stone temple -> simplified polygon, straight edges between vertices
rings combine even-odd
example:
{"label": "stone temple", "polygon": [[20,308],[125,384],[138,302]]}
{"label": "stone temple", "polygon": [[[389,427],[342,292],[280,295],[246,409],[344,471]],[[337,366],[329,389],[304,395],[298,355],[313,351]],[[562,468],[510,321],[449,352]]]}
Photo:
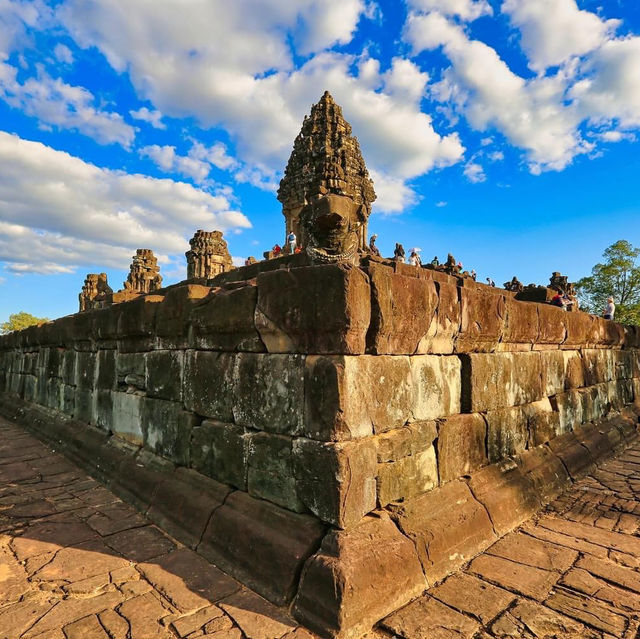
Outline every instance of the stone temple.
{"label": "stone temple", "polygon": [[[357,143],[334,100],[326,93],[304,121],[279,191],[287,227],[300,237],[304,251],[231,269],[220,237],[199,232],[192,243],[189,280],[163,289],[151,252],[137,252],[127,285],[132,295],[44,324],[0,337],[0,413],[49,441],[177,539],[323,637],[356,638],[454,572],[541,509],[598,464],[636,439],[640,394],[640,330],[581,312],[566,312],[545,302],[522,299],[523,292],[486,286],[458,273],[409,265],[365,252],[366,223],[376,197]],[[92,280],[86,297],[95,296]]]}

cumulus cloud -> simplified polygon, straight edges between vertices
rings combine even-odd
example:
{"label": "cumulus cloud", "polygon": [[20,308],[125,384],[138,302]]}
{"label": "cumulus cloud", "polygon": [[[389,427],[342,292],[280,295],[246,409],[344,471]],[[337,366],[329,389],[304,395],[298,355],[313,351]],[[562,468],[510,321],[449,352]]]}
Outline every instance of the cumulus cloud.
{"label": "cumulus cloud", "polygon": [[570,89],[570,95],[576,102],[583,116],[595,123],[615,121],[623,128],[633,128],[640,127],[640,74],[639,70],[640,50],[640,36],[608,40],[585,61],[580,70],[585,75]]}
{"label": "cumulus cloud", "polygon": [[162,113],[157,110],[151,110],[146,107],[142,107],[137,110],[130,110],[129,113],[132,118],[149,123],[153,128],[165,130],[166,126],[162,121]]}
{"label": "cumulus cloud", "polygon": [[12,271],[62,272],[75,266],[101,264],[107,267],[123,268],[128,265],[132,251],[138,247],[153,248],[165,261],[168,256],[182,253],[188,246],[187,240],[197,228],[235,230],[250,227],[250,222],[241,212],[231,210],[227,197],[211,195],[185,183],[99,168],[78,158],[36,142],[28,141],[0,131],[0,260],[9,264]]}
{"label": "cumulus cloud", "polygon": [[531,170],[535,172],[552,169],[560,170],[566,167],[576,155],[590,151],[593,146],[583,140],[578,130],[582,117],[575,105],[566,103],[566,76],[560,73],[547,77],[540,77],[526,80],[513,72],[493,48],[480,41],[470,39],[463,29],[437,12],[426,15],[413,15],[408,19],[405,35],[415,52],[441,47],[452,64],[433,91],[433,96],[443,102],[455,105],[475,129],[483,132],[494,126],[514,145],[526,150]]}
{"label": "cumulus cloud", "polygon": [[142,157],[148,157],[159,167],[167,172],[174,172],[193,179],[196,183],[201,184],[206,181],[213,166],[225,170],[235,168],[239,165],[236,160],[227,154],[227,147],[222,143],[218,142],[209,147],[194,140],[191,148],[186,156],[177,154],[175,146],[165,145],[150,145],[141,148],[139,152]]}
{"label": "cumulus cloud", "polygon": [[[171,117],[195,117],[203,127],[223,127],[235,142],[237,161],[236,179],[271,189],[277,182],[276,174],[284,168],[302,119],[326,88],[331,91],[356,131],[369,167],[396,179],[407,180],[435,168],[460,162],[464,149],[457,134],[441,135],[435,131],[430,117],[421,111],[420,102],[429,77],[411,61],[397,59],[387,73],[379,73],[379,63],[338,52],[322,51],[329,45],[347,43],[370,4],[357,0],[304,0],[294,3],[284,0],[242,0],[232,3],[193,0],[188,12],[176,5],[124,2],[101,3],[94,0],[65,0],[57,13],[81,47],[97,46],[117,71],[127,71],[139,94]],[[296,69],[290,43],[309,58]],[[381,183],[379,208],[386,201],[398,201],[392,191],[387,199]]]}
{"label": "cumulus cloud", "polygon": [[486,181],[486,175],[482,166],[476,162],[471,161],[466,164],[464,168],[463,172],[468,181],[475,184],[480,183]]}
{"label": "cumulus cloud", "polygon": [[120,114],[112,111],[105,111],[94,106],[95,99],[92,93],[83,87],[69,85],[59,78],[53,78],[40,67],[37,77],[30,77],[22,83],[17,79],[17,69],[9,64],[0,63],[0,98],[4,99],[10,106],[21,109],[25,114],[37,118],[43,126],[77,131],[91,137],[101,144],[117,143],[127,148],[131,145],[135,137],[135,129],[125,122]]}
{"label": "cumulus cloud", "polygon": [[485,0],[408,0],[409,7],[415,11],[422,12],[428,12],[435,11],[447,16],[454,16],[466,21],[472,21],[484,15],[493,15],[493,10],[490,4]]}
{"label": "cumulus cloud", "polygon": [[0,5],[0,62],[6,60],[18,43],[26,38],[27,28],[38,26],[42,28],[50,23],[51,11],[42,0],[1,0]]}
{"label": "cumulus cloud", "polygon": [[371,170],[370,175],[374,182],[375,188],[378,198],[375,204],[375,209],[385,213],[399,213],[418,202],[418,197],[414,190],[401,179],[392,177],[386,174]]}
{"label": "cumulus cloud", "polygon": [[561,65],[573,57],[584,55],[596,49],[605,42],[620,24],[619,20],[603,20],[595,14],[585,10],[580,10],[575,0],[505,0],[502,5],[502,11],[510,16],[511,23],[521,31],[523,48],[529,59],[529,65],[534,71],[543,72],[549,67]]}
{"label": "cumulus cloud", "polygon": [[60,62],[64,64],[73,64],[74,60],[73,54],[70,48],[65,45],[61,43],[55,45],[53,52],[56,59]]}

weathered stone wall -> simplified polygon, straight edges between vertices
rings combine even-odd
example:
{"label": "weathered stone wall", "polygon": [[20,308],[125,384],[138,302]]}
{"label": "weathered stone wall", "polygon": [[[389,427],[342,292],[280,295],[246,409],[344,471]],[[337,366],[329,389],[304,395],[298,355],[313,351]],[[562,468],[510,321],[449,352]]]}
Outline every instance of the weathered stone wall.
{"label": "weathered stone wall", "polygon": [[[50,410],[51,419],[73,419],[75,437],[84,428],[153,472],[170,467],[176,486],[155,497],[157,519],[188,538],[185,524],[161,506],[179,501],[179,487],[198,485],[206,496],[197,535],[187,542],[279,604],[289,602],[298,590],[295,613],[321,633],[352,635],[421,591],[518,523],[595,460],[614,449],[633,430],[623,418],[602,428],[603,418],[616,416],[640,396],[640,331],[582,313],[567,313],[548,305],[516,301],[510,293],[427,270],[370,258],[359,268],[335,265],[307,266],[300,255],[239,269],[210,280],[209,286],[183,284],[104,309],[85,312],[0,338],[0,388],[5,406],[15,398]],[[271,546],[270,559],[256,560],[250,549],[266,544]],[[351,582],[355,599],[336,593],[336,583]],[[380,571],[375,597],[367,598],[371,571]],[[133,490],[121,476],[122,493]]]}

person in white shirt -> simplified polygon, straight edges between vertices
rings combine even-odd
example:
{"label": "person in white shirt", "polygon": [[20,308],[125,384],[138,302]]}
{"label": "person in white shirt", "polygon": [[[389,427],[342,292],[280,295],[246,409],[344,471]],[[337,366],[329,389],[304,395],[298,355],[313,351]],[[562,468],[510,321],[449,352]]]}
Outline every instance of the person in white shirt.
{"label": "person in white shirt", "polygon": [[607,300],[607,305],[603,313],[603,317],[609,320],[613,320],[615,312],[615,306],[613,297],[609,297]]}

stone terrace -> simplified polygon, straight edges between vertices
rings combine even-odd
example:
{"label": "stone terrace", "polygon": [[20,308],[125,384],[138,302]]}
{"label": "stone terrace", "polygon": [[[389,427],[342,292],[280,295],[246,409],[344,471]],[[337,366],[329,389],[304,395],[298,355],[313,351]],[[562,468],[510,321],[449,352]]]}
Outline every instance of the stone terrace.
{"label": "stone terrace", "polygon": [[[286,614],[153,526],[149,521],[61,456],[15,425],[0,418],[0,638],[5,639],[142,639],[173,637],[233,639],[310,639],[314,637]],[[604,463],[548,507],[540,516],[504,537],[466,567],[381,622],[368,639],[394,637],[417,639],[511,637],[515,638],[554,637],[582,639],[637,638],[640,621],[640,441],[619,456]]]}

